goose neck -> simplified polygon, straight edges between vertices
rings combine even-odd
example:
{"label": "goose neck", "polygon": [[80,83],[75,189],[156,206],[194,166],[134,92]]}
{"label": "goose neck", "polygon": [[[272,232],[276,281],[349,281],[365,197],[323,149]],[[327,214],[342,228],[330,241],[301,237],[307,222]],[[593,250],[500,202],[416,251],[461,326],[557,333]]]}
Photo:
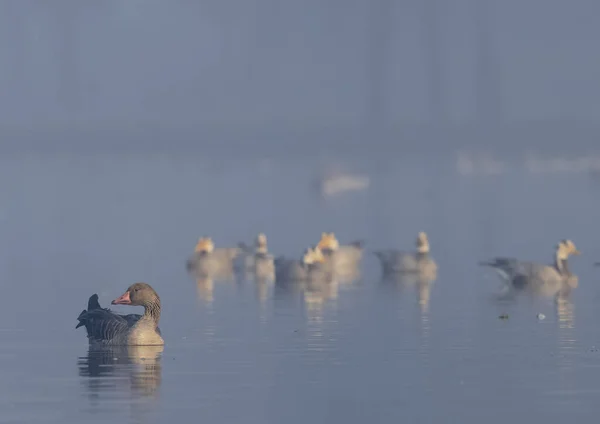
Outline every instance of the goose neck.
{"label": "goose neck", "polygon": [[145,310],[142,319],[152,321],[156,328],[160,319],[161,310],[160,301],[158,300],[152,300],[144,305]]}

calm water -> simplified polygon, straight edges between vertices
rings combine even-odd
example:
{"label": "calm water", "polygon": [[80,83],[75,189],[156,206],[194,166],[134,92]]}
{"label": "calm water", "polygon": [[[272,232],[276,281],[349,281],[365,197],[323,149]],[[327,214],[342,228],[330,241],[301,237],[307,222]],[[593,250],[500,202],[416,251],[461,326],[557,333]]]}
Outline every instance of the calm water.
{"label": "calm water", "polygon": [[[22,423],[71,422],[222,422],[271,423],[340,422],[461,422],[465,423],[558,422],[596,418],[600,409],[600,341],[599,320],[600,268],[591,267],[600,257],[597,228],[600,205],[599,182],[585,172],[530,174],[516,160],[501,175],[460,175],[453,157],[409,157],[384,161],[336,160],[340,168],[370,177],[369,188],[326,198],[318,196],[315,181],[331,158],[267,161],[218,160],[191,156],[18,156],[0,158],[0,203],[2,296],[0,311],[0,422]],[[221,247],[252,239],[258,231],[266,232],[273,252],[297,256],[324,231],[334,231],[342,242],[365,238],[368,248],[411,247],[417,231],[427,230],[440,275],[429,291],[380,282],[378,263],[372,255],[365,255],[362,280],[307,293],[251,283],[221,282],[198,284],[185,274],[184,263],[199,236],[208,233]],[[161,326],[166,342],[164,349],[142,348],[89,357],[84,329],[75,330],[76,318],[95,291],[105,307],[134,281],[148,281],[159,293],[163,303]],[[543,261],[550,261],[554,245],[561,238],[572,238],[584,254],[572,260],[572,268],[580,277],[580,285],[568,303],[557,305],[550,298],[499,303],[492,298],[500,286],[495,276],[476,266],[476,261],[495,255],[511,255]],[[132,308],[118,307],[119,312],[133,312]],[[508,320],[497,319],[506,312]]]}

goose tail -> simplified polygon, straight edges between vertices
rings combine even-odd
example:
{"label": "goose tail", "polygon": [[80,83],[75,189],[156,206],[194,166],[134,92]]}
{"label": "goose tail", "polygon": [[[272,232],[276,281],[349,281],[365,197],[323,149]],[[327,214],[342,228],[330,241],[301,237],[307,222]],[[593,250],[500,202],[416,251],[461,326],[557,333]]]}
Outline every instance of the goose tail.
{"label": "goose tail", "polygon": [[77,318],[79,322],[78,323],[75,328],[76,329],[78,329],[80,327],[85,325],[85,316],[87,312],[87,310],[83,310],[80,314],[78,318]]}
{"label": "goose tail", "polygon": [[350,245],[357,248],[362,249],[366,243],[365,240],[356,240],[351,242],[350,241]]}
{"label": "goose tail", "polygon": [[247,244],[243,242],[239,242],[237,245],[238,248],[241,249],[242,252],[246,252],[251,251],[251,247],[247,245]]}
{"label": "goose tail", "polygon": [[97,309],[102,309],[99,303],[97,294],[93,294],[89,299],[88,302],[88,306],[87,310],[83,310],[80,314],[77,319],[79,321],[75,328],[77,329],[80,327],[85,325],[87,320],[87,316],[88,312]]}
{"label": "goose tail", "polygon": [[372,251],[373,255],[382,260],[384,259],[385,255],[385,253],[381,251]]}
{"label": "goose tail", "polygon": [[96,309],[101,309],[101,307],[98,300],[99,298],[97,294],[93,294],[89,299],[88,301],[88,305],[87,310],[90,311]]}

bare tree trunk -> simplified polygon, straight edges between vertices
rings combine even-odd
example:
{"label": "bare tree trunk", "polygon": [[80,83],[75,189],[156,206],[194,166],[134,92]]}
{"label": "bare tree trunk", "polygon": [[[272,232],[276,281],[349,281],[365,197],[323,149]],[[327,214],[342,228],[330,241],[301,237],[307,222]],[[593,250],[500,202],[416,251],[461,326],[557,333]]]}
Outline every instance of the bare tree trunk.
{"label": "bare tree trunk", "polygon": [[502,101],[498,64],[495,56],[490,24],[489,7],[489,0],[473,0],[475,24],[476,60],[476,117],[478,124],[485,127],[492,126],[497,126],[501,124],[504,118],[504,113]]}
{"label": "bare tree trunk", "polygon": [[437,0],[419,0],[422,6],[421,13],[421,23],[423,42],[423,48],[425,55],[425,66],[427,74],[428,84],[428,99],[431,122],[435,127],[444,124],[445,118],[443,67],[443,63],[441,41],[440,16],[442,16],[440,9],[441,3]]}
{"label": "bare tree trunk", "polygon": [[382,132],[387,122],[387,97],[386,93],[389,83],[387,76],[387,70],[389,66],[389,60],[393,20],[393,0],[373,0],[370,4],[370,12],[368,29],[367,58],[367,114],[366,125],[369,131]]}

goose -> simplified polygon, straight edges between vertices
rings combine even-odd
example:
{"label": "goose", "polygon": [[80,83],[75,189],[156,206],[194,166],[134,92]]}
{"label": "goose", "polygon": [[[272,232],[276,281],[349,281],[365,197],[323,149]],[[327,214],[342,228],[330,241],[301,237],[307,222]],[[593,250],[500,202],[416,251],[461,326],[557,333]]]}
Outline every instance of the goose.
{"label": "goose", "polygon": [[226,278],[231,276],[233,272],[234,262],[235,258],[240,254],[241,248],[215,248],[214,243],[210,237],[201,237],[196,245],[194,253],[192,257],[188,259],[186,265],[188,272],[195,272],[197,275],[205,277],[219,277]]}
{"label": "goose", "polygon": [[158,327],[161,310],[160,298],[153,288],[145,283],[138,282],[128,287],[124,294],[111,302],[112,305],[144,306],[144,315],[135,314],[121,315],[100,306],[97,294],[92,295],[88,301],[88,309],[82,311],[78,318],[77,328],[85,326],[90,345],[107,346],[115,346],[136,345],[140,346],[165,345]]}
{"label": "goose", "polygon": [[243,262],[237,265],[237,271],[254,277],[255,280],[259,281],[264,281],[273,280],[275,275],[274,258],[268,251],[267,242],[267,236],[263,233],[259,233],[255,239],[254,248],[242,243],[237,244],[245,254],[243,257]]}
{"label": "goose", "polygon": [[408,252],[392,249],[377,251],[373,253],[380,259],[384,277],[398,273],[415,273],[420,275],[429,280],[435,280],[437,273],[437,265],[430,255],[430,246],[427,234],[424,232],[419,232],[416,239],[416,252]]}
{"label": "goose", "polygon": [[358,266],[362,258],[364,241],[354,241],[347,245],[341,245],[333,232],[328,233],[323,232],[317,246],[325,257],[325,262],[332,272],[339,274],[343,274],[353,272]]}
{"label": "goose", "polygon": [[500,257],[495,258],[489,261],[480,262],[480,265],[493,268],[500,276],[502,280],[507,286],[508,290],[522,290],[545,295],[553,295],[558,294],[565,290],[576,288],[578,284],[578,277],[570,272],[567,261],[570,255],[578,255],[581,253],[576,247],[573,241],[566,239],[559,242],[556,247],[554,260],[553,264],[549,265],[528,261],[521,261],[514,258]]}
{"label": "goose", "polygon": [[325,271],[323,267],[324,257],[321,251],[316,247],[314,248],[310,247],[305,250],[301,260],[288,259],[284,257],[279,257],[274,260],[275,270],[275,280],[278,282],[283,282],[321,280],[325,279]]}

